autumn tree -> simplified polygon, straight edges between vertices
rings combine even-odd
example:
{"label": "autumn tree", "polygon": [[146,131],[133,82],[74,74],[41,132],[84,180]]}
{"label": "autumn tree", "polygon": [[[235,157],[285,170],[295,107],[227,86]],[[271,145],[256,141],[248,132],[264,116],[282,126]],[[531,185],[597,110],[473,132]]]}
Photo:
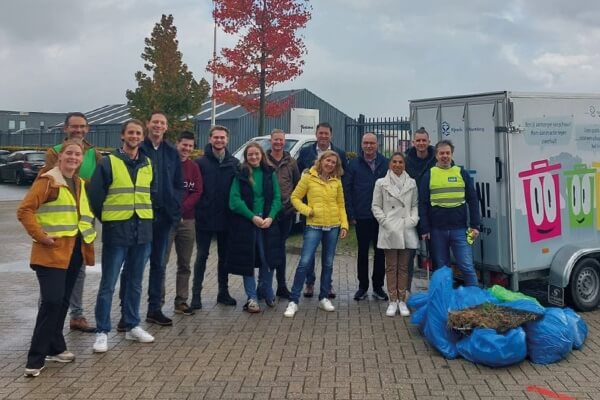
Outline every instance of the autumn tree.
{"label": "autumn tree", "polygon": [[302,56],[307,52],[302,37],[298,35],[298,30],[305,27],[311,16],[308,0],[214,0],[215,7],[213,15],[218,25],[227,33],[241,36],[234,48],[223,48],[218,57],[210,62],[207,69],[217,75],[218,79],[213,88],[213,95],[216,99],[225,103],[239,105],[252,112],[259,112],[259,126],[258,135],[263,134],[265,116],[278,116],[291,106],[291,101],[287,99],[266,102],[267,91],[271,91],[276,84],[294,79],[301,74],[304,63]]}
{"label": "autumn tree", "polygon": [[182,55],[178,48],[177,29],[173,24],[173,15],[163,15],[160,22],[155,25],[150,37],[145,39],[145,48],[141,56],[144,61],[144,71],[137,71],[135,75],[138,86],[135,90],[127,90],[126,95],[131,116],[145,121],[149,117],[152,111],[159,110],[165,113],[169,122],[169,130],[168,134],[171,140],[181,131],[193,129],[193,116],[199,112],[202,104],[208,96],[210,86],[204,78],[197,82],[186,64],[182,62]]}

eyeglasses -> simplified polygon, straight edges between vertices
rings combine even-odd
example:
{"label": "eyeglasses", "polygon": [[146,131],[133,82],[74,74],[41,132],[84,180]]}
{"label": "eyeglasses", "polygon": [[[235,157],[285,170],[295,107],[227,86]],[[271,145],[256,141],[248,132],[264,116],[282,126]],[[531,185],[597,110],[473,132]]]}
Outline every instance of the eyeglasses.
{"label": "eyeglasses", "polygon": [[68,127],[75,129],[83,129],[87,127],[89,125],[85,124],[87,125],[75,125],[69,124]]}

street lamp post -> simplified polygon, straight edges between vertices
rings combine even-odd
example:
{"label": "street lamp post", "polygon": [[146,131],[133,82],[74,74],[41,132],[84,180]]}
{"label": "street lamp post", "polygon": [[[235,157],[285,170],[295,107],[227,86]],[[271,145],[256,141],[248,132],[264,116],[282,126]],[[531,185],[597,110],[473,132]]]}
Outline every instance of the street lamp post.
{"label": "street lamp post", "polygon": [[[216,126],[216,104],[215,93],[216,75],[213,69],[212,78],[212,87],[211,118],[211,126]],[[213,66],[216,61],[216,44],[217,24],[216,19],[213,14],[214,23],[213,42]],[[213,0],[213,10],[217,9],[216,8],[216,4],[215,0]]]}

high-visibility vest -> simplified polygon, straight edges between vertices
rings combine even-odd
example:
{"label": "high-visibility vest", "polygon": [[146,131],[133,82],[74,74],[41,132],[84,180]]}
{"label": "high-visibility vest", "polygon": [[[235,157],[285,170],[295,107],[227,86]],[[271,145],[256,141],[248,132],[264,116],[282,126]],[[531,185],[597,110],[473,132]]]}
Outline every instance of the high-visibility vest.
{"label": "high-visibility vest", "polygon": [[457,207],[465,203],[465,182],[462,176],[460,167],[455,166],[445,169],[437,167],[431,167],[430,174],[431,174],[429,183],[430,193],[430,202],[431,206],[435,206],[447,208],[452,208]]}
{"label": "high-visibility vest", "polygon": [[[82,178],[89,181],[96,167],[96,154],[95,149],[92,147],[86,150],[84,154],[82,162],[79,168],[78,175]],[[57,154],[61,151],[63,144],[56,144],[53,148]]]}
{"label": "high-visibility vest", "polygon": [[77,209],[77,204],[73,195],[67,187],[61,186],[58,193],[56,200],[42,204],[35,213],[36,219],[46,233],[51,236],[66,237],[76,236],[79,231],[85,243],[90,243],[96,238],[96,232],[93,225],[94,216],[90,208],[83,180],[79,177],[81,186],[79,201],[79,213]]}
{"label": "high-visibility vest", "polygon": [[111,154],[109,157],[111,163],[112,175],[112,182],[108,189],[108,192],[103,205],[102,216],[102,221],[118,221],[127,220],[133,217],[134,213],[141,219],[153,219],[153,213],[150,190],[153,176],[153,172],[150,158],[145,158],[149,161],[147,165],[138,169],[136,178],[135,187],[132,181],[130,174],[123,160]]}

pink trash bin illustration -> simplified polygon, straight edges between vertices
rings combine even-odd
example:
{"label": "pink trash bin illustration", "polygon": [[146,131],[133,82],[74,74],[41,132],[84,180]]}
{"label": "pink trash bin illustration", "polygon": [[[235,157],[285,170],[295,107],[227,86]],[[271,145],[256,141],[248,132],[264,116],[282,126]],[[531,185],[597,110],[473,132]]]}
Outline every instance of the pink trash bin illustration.
{"label": "pink trash bin illustration", "polygon": [[561,163],[550,165],[548,160],[539,160],[531,163],[531,169],[522,171],[517,175],[523,180],[524,193],[527,211],[530,239],[531,242],[536,242],[556,237],[561,235],[561,219],[559,189],[559,176],[558,172],[561,168]]}

